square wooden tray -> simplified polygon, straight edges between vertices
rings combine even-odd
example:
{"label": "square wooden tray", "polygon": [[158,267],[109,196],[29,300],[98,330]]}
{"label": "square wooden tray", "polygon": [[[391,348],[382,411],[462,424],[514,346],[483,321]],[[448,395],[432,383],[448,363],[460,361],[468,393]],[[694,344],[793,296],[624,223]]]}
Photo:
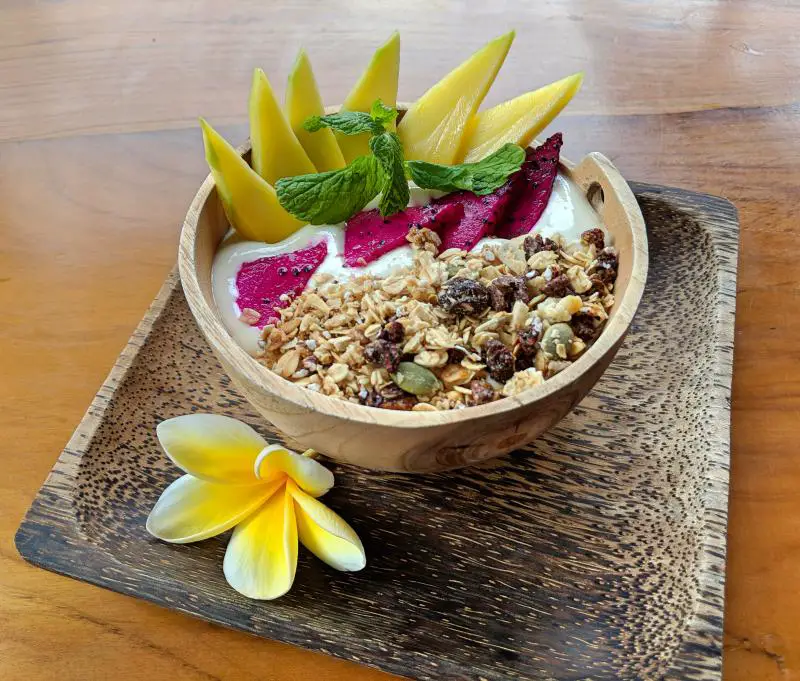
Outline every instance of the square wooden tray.
{"label": "square wooden tray", "polygon": [[250,602],[228,587],[221,572],[226,537],[175,547],[152,539],[145,530],[146,516],[163,488],[179,474],[160,451],[154,428],[160,420],[192,411],[212,411],[240,418],[274,439],[280,439],[237,393],[196,329],[175,273],[168,279],[37,496],[15,538],[21,555],[36,565],[218,623],[419,679],[720,679],[729,451],[730,393],[738,231],[735,208],[724,199],[661,187],[633,184],[648,226],[651,258],[650,277],[641,307],[624,347],[596,387],[571,415],[529,448],[488,464],[457,472],[422,476],[380,474],[334,465],[337,485],[325,500],[357,529],[365,544],[369,566],[360,573],[343,575],[301,552],[295,589],[275,602]]}

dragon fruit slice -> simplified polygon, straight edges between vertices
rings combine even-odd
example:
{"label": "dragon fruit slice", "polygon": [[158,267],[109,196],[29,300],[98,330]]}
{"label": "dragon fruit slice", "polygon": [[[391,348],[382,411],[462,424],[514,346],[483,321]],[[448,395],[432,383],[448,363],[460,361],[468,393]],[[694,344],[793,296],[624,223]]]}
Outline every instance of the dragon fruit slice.
{"label": "dragon fruit slice", "polygon": [[508,207],[521,185],[515,175],[492,194],[479,196],[467,191],[461,191],[447,195],[433,202],[437,205],[459,204],[463,206],[464,216],[460,223],[453,225],[441,233],[442,242],[441,251],[453,248],[469,251],[476,245],[481,238],[493,233],[497,225],[501,224]]}
{"label": "dragon fruit slice", "polygon": [[520,188],[516,191],[504,218],[498,225],[495,236],[510,239],[530,232],[536,224],[547,206],[558,170],[559,153],[563,142],[561,133],[556,133],[535,149],[528,149],[526,159],[521,169],[510,181],[520,183]]}
{"label": "dragon fruit slice", "polygon": [[344,262],[348,267],[359,267],[377,259],[378,257],[407,243],[406,236],[412,227],[428,228],[434,231],[439,231],[458,224],[464,215],[464,207],[459,204],[449,204],[439,205],[432,203],[424,206],[415,206],[385,218],[381,216],[378,210],[360,212],[347,222],[345,229]]}
{"label": "dragon fruit slice", "polygon": [[279,318],[278,310],[289,305],[288,299],[281,300],[281,296],[285,294],[291,298],[297,296],[304,290],[312,276],[327,256],[328,249],[327,242],[323,241],[290,253],[264,257],[243,264],[237,273],[236,284],[238,293],[236,302],[242,312],[248,308],[255,311],[260,315],[257,320],[254,315],[247,322],[260,328]]}

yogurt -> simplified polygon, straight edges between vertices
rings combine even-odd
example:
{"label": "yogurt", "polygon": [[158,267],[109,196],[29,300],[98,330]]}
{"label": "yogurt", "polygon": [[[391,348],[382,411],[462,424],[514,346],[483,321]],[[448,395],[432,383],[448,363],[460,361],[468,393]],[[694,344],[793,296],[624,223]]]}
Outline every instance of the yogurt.
{"label": "yogurt", "polygon": [[[241,310],[236,302],[237,297],[236,276],[242,264],[266,257],[299,250],[322,238],[326,240],[328,248],[327,256],[315,274],[328,273],[342,281],[359,275],[368,274],[381,278],[398,269],[412,264],[412,249],[410,245],[398,248],[359,268],[346,267],[344,263],[344,224],[319,226],[307,225],[280,243],[272,244],[243,240],[233,233],[226,237],[216,253],[212,268],[212,288],[215,301],[226,327],[236,341],[249,353],[255,355],[258,351],[259,329],[240,321]],[[556,177],[548,204],[533,230],[543,237],[561,236],[567,243],[579,240],[583,231],[602,226],[601,220],[575,182],[560,173]],[[409,206],[424,205],[443,193],[420,189],[412,185]],[[505,239],[489,237],[479,241],[472,251],[480,250],[485,244],[503,244]],[[377,206],[377,200],[365,208],[369,209]],[[606,242],[611,243],[607,235]]]}

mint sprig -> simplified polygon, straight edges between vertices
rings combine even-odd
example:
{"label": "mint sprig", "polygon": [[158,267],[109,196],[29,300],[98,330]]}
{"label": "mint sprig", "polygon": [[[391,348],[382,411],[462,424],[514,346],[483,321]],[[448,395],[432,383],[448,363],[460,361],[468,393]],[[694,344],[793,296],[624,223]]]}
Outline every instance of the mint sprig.
{"label": "mint sprig", "polygon": [[364,133],[381,134],[384,129],[383,125],[372,118],[369,114],[355,111],[344,111],[322,116],[314,116],[307,118],[303,125],[304,129],[312,133],[324,128],[328,128],[346,135],[356,135]]}
{"label": "mint sprig", "polygon": [[394,122],[397,116],[397,109],[384,104],[381,99],[376,99],[371,108],[370,115],[372,120],[383,125]]}
{"label": "mint sprig", "polygon": [[448,166],[422,161],[409,161],[405,163],[411,178],[419,187],[449,192],[460,190],[467,190],[478,195],[485,195],[493,192],[505,183],[509,176],[519,170],[525,159],[525,152],[520,146],[513,144],[505,144],[499,149],[483,159],[477,162]]}
{"label": "mint sprig", "polygon": [[358,111],[343,111],[322,116],[314,115],[305,120],[303,124],[304,129],[312,133],[324,128],[329,128],[335,131],[348,136],[369,133],[373,135],[380,135],[386,130],[386,124],[393,122],[397,116],[397,112],[395,108],[384,105],[378,98],[372,105],[370,113],[366,113]]}
{"label": "mint sprig", "polygon": [[369,143],[370,149],[382,168],[384,178],[381,188],[381,199],[379,205],[379,210],[383,216],[388,216],[405,209],[408,205],[410,197],[409,189],[404,170],[402,145],[397,134],[392,132],[385,132],[370,138]]}
{"label": "mint sprig", "polygon": [[299,219],[315,225],[336,224],[345,221],[364,208],[380,191],[384,181],[380,165],[375,156],[364,155],[355,159],[343,169],[284,178],[277,180],[276,189],[279,201],[286,210]]}
{"label": "mint sprig", "polygon": [[280,205],[294,216],[315,225],[344,222],[361,210],[380,193],[379,211],[385,217],[407,208],[410,196],[407,173],[420,188],[444,191],[467,190],[479,195],[489,194],[504,184],[510,175],[518,171],[525,158],[525,151],[517,145],[507,144],[479,162],[448,166],[421,161],[404,161],[402,144],[397,134],[387,129],[397,118],[397,110],[378,99],[373,103],[370,112],[344,111],[329,115],[309,117],[302,126],[311,133],[327,127],[345,135],[370,134],[369,147],[373,155],[357,157],[345,168],[326,172],[282,178],[275,184]]}

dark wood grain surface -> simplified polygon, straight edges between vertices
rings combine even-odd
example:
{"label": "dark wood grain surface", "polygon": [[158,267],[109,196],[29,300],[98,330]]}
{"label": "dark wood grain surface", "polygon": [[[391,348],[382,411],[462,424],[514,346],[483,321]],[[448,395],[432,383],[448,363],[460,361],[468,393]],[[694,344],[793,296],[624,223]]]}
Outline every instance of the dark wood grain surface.
{"label": "dark wood grain surface", "polygon": [[[337,485],[325,501],[353,524],[364,539],[369,568],[346,577],[303,555],[293,592],[272,604],[241,598],[225,584],[220,568],[227,536],[181,548],[151,539],[143,525],[162,489],[180,473],[161,452],[154,434],[158,421],[191,411],[214,411],[246,420],[269,436],[263,420],[236,391],[200,335],[175,277],[170,278],[66,449],[17,536],[19,552],[38,565],[233,627],[418,679],[652,679],[720,679],[729,453],[729,406],[738,229],[734,208],[724,200],[641,184],[637,192],[648,227],[651,255],[650,279],[638,315],[620,353],[587,399],[563,422],[525,451],[462,471],[421,476],[383,474],[335,465]],[[675,319],[681,319],[682,334],[675,334]]]}
{"label": "dark wood grain surface", "polygon": [[0,450],[0,677],[11,679],[139,679],[143,668],[153,680],[378,679],[377,673],[326,657],[244,636],[31,567],[18,556],[11,539],[27,507],[139,319],[174,264],[178,230],[190,198],[206,174],[196,116],[203,114],[237,140],[245,139],[245,104],[251,67],[261,65],[280,82],[301,42],[310,51],[327,101],[341,101],[373,47],[397,27],[403,35],[401,97],[412,100],[444,70],[491,36],[517,26],[519,36],[490,100],[494,102],[577,69],[588,72],[583,90],[559,120],[570,159],[595,149],[608,155],[627,177],[726,196],[740,209],[741,238],[733,402],[733,451],[726,610],[725,681],[782,681],[800,673],[800,589],[796,588],[800,558],[800,447],[796,433],[800,419],[799,266],[791,245],[796,236],[800,146],[800,5],[762,0],[598,0],[556,0],[546,3],[408,2],[396,3],[282,2],[128,2],[5,0],[0,7],[0,306],[0,428],[5,444]]}

